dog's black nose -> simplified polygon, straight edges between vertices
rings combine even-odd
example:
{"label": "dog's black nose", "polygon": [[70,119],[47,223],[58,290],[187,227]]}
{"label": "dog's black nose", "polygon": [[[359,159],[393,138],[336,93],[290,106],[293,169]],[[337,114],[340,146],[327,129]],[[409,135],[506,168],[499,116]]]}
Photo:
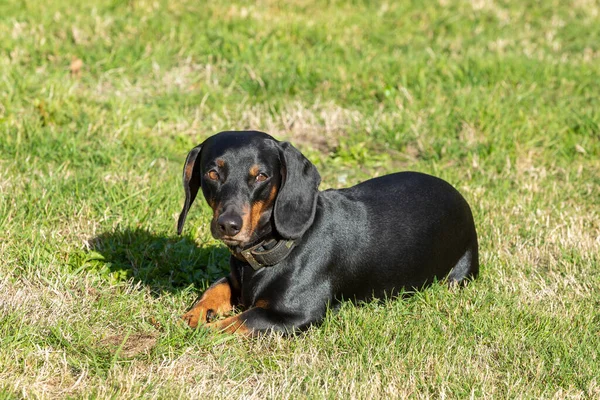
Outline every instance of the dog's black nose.
{"label": "dog's black nose", "polygon": [[242,227],[243,222],[240,216],[226,213],[219,216],[217,222],[218,226],[221,233],[228,236],[232,237],[239,233]]}

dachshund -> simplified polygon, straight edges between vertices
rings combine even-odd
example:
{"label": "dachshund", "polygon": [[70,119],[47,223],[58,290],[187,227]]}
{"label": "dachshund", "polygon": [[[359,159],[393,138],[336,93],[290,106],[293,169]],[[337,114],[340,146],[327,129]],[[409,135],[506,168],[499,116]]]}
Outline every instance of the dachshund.
{"label": "dachshund", "polygon": [[[210,137],[188,153],[183,170],[185,204],[179,217],[177,231],[181,234],[187,214],[200,188],[213,213],[210,229],[213,237],[223,242],[231,251],[229,275],[213,283],[182,318],[192,329],[200,325],[231,333],[253,336],[272,331],[288,334],[302,331],[321,322],[329,308],[336,309],[343,300],[364,301],[387,298],[423,288],[438,280],[446,279],[449,284],[464,284],[477,276],[479,269],[477,234],[471,210],[467,202],[457,190],[444,180],[419,172],[400,172],[368,180],[350,188],[318,191],[321,178],[315,166],[289,142],[278,141],[266,133],[255,131],[225,131]],[[246,311],[218,320],[239,308]]]}

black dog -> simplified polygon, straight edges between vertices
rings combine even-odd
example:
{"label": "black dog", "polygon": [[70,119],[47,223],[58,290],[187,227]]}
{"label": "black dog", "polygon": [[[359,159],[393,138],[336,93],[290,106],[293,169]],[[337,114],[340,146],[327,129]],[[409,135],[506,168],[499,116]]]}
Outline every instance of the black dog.
{"label": "black dog", "polygon": [[[415,172],[403,172],[372,179],[347,189],[318,191],[320,176],[314,165],[289,143],[281,142],[262,132],[234,132],[216,134],[189,152],[185,163],[183,177],[186,200],[178,222],[178,232],[181,233],[188,211],[200,188],[213,211],[211,230],[213,236],[223,241],[231,251],[230,274],[212,285],[182,318],[193,328],[202,323],[217,329],[251,335],[272,330],[284,332],[303,330],[323,320],[328,306],[335,307],[342,299],[363,300],[393,296],[401,291],[421,288],[437,279],[447,278],[450,283],[462,283],[478,274],[478,241],[470,207],[456,189],[441,179]],[[212,323],[213,317],[232,311],[238,305],[247,311]]]}

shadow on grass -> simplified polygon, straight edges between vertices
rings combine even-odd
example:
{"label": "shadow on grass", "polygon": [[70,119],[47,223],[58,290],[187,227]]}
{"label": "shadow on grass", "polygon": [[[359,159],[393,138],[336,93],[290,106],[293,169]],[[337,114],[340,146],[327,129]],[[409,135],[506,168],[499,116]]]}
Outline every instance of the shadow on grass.
{"label": "shadow on grass", "polygon": [[101,234],[89,241],[90,249],[86,256],[85,267],[94,270],[110,279],[115,279],[121,281],[133,278],[134,282],[141,282],[149,287],[155,292],[160,293],[165,291],[174,292],[184,289],[192,283],[201,288],[203,283],[209,283],[226,274],[228,270],[229,252],[225,247],[212,245],[199,246],[187,236],[160,236],[143,229],[126,229],[107,232]]}

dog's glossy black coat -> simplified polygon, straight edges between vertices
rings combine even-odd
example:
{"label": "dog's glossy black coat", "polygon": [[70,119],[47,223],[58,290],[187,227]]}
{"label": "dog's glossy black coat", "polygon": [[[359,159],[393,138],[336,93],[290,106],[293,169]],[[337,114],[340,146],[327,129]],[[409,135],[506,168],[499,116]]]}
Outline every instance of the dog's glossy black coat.
{"label": "dog's glossy black coat", "polygon": [[[189,172],[183,182],[189,195],[178,225],[181,230],[187,211],[200,187],[215,213],[211,229],[214,236],[225,241],[232,248],[231,273],[227,279],[232,289],[232,302],[247,309],[239,317],[251,334],[272,330],[287,332],[303,329],[322,320],[328,307],[335,307],[340,300],[367,300],[392,296],[402,291],[422,288],[436,279],[448,278],[449,282],[459,283],[478,275],[478,242],[472,214],[468,204],[455,188],[441,179],[417,172],[403,172],[372,179],[347,189],[318,191],[320,177],[315,167],[289,143],[281,142],[262,132],[223,132],[209,138],[191,152],[186,163]],[[298,246],[279,264],[254,271],[238,253],[245,248],[270,237],[278,239],[296,239]],[[250,233],[238,228],[240,219],[252,204],[258,203],[263,207],[257,224]],[[263,173],[268,179],[261,182],[251,174],[252,170]],[[244,240],[237,241],[232,225],[240,230]],[[207,173],[216,170],[219,180],[209,179]],[[268,198],[274,194],[275,198],[271,205]]]}

